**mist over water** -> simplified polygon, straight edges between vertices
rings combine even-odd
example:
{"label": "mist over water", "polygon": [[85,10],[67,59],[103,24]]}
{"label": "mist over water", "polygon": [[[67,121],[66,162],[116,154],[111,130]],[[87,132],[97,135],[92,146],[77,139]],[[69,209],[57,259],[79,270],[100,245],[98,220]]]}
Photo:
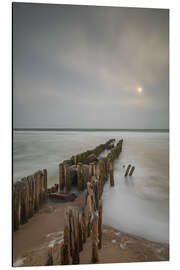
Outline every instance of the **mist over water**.
{"label": "mist over water", "polygon": [[[105,185],[103,195],[103,222],[125,232],[135,234],[154,241],[169,243],[169,133],[127,132],[85,132],[35,131],[15,131],[13,138],[13,180],[14,182],[33,173],[37,170],[44,168],[48,170],[48,186],[58,182],[58,164],[63,160],[68,159],[73,155],[93,148],[99,144],[106,142],[109,138],[114,138],[118,140],[123,138],[123,149],[118,160],[116,160],[114,173],[115,181],[115,186],[110,188],[109,180]],[[127,167],[128,163],[136,167],[133,176],[124,178],[125,169],[123,165]]]}

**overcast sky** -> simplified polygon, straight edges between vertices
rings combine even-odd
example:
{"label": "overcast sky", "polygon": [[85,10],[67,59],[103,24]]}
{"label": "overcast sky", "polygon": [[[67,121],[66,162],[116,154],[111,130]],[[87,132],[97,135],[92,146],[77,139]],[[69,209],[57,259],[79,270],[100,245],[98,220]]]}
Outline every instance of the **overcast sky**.
{"label": "overcast sky", "polygon": [[169,17],[168,10],[148,9],[120,8],[35,4],[13,4],[13,108],[14,128],[23,128],[103,128],[149,128],[166,129],[169,125]]}

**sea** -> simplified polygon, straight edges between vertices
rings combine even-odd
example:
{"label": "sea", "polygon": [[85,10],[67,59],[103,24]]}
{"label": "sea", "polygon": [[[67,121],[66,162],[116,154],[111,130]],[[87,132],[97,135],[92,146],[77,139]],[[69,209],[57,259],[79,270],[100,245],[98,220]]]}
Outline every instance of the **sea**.
{"label": "sea", "polygon": [[[120,130],[116,131],[112,130],[93,131],[85,130],[15,130],[13,133],[13,183],[26,176],[30,175],[40,169],[46,168],[48,172],[48,186],[52,186],[54,183],[58,183],[58,164],[64,160],[68,159],[72,156],[93,148],[102,143],[112,138],[118,140],[123,139],[123,143],[122,152],[114,164],[114,175],[115,183],[114,187],[110,187],[109,181],[106,182],[103,193],[103,223],[124,232],[140,236],[153,241],[164,243],[169,243],[169,133],[157,131],[124,131]],[[124,177],[125,171],[129,164],[136,167],[132,176]]]}

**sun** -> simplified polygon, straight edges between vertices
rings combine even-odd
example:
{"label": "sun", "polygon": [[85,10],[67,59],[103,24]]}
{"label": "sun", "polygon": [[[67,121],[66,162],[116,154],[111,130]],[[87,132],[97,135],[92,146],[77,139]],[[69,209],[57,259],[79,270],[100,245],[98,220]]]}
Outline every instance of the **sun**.
{"label": "sun", "polygon": [[141,86],[138,86],[137,88],[137,92],[141,94],[143,90]]}

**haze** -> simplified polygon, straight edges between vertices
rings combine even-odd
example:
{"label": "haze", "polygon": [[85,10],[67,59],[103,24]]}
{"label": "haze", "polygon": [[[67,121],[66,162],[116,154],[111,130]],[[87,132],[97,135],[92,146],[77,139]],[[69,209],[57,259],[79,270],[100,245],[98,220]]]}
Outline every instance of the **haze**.
{"label": "haze", "polygon": [[113,128],[168,129],[169,125],[169,10],[155,9],[81,6],[13,3],[13,116],[14,128]]}

